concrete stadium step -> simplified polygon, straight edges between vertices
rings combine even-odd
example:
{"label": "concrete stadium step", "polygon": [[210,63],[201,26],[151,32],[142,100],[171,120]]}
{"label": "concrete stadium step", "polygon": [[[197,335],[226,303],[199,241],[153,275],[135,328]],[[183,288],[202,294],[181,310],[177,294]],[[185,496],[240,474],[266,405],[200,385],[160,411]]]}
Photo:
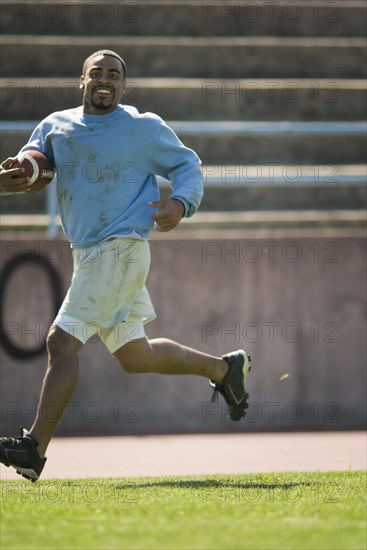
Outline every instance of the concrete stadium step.
{"label": "concrete stadium step", "polygon": [[264,228],[280,229],[313,228],[343,228],[360,229],[364,230],[365,226],[365,212],[357,210],[317,211],[312,210],[298,211],[287,211],[271,212],[259,210],[255,212],[199,212],[191,219],[186,219],[178,226],[180,230],[232,230],[243,231],[247,229]]}
{"label": "concrete stadium step", "polygon": [[315,210],[341,210],[345,209],[364,210],[364,216],[366,221],[367,195],[366,184],[308,184],[304,183],[292,186],[273,183],[273,185],[246,185],[240,186],[231,184],[220,186],[206,186],[201,206],[199,211],[220,212],[224,210],[236,212],[245,211],[277,211],[290,210],[294,211]]}
{"label": "concrete stadium step", "polygon": [[[141,111],[152,111],[167,119],[185,120],[189,116],[191,120],[247,120],[330,121],[341,120],[345,121],[364,120],[366,113],[366,84],[364,80],[324,79],[302,79],[212,80],[173,78],[136,78],[128,81],[127,93],[124,98],[124,102],[134,106]],[[36,78],[0,79],[1,114],[3,120],[33,120],[35,117],[41,119],[54,111],[75,107],[81,103],[81,92],[79,88],[78,78]]]}
{"label": "concrete stadium step", "polygon": [[[364,163],[366,147],[366,122],[356,122],[249,122],[167,121],[186,145],[194,149],[205,163],[267,163],[328,164],[335,165]],[[37,122],[1,122],[0,127],[1,146],[0,159],[15,155],[29,137]]]}
{"label": "concrete stadium step", "polygon": [[[213,163],[203,166],[204,197],[199,211],[237,211],[306,210],[359,210],[367,208],[367,165],[311,165],[248,165],[240,164],[234,165]],[[7,215],[21,213],[45,213],[47,204],[47,193],[42,192],[30,194],[10,195],[2,197],[0,202],[2,214]],[[169,182],[158,177],[162,199],[170,194]]]}
{"label": "concrete stadium step", "polygon": [[196,151],[205,163],[222,161],[227,162],[283,163],[312,164],[357,164],[365,162],[365,154],[367,142],[366,123],[357,122],[341,123],[326,122],[320,123],[314,122],[218,122],[214,123],[204,122],[190,123],[176,122],[173,126],[178,134],[187,145]]}
{"label": "concrete stadium step", "polygon": [[[152,232],[152,238],[177,239],[181,233],[185,236],[189,235],[190,231],[195,231],[196,238],[200,238],[198,231],[219,231],[217,235],[212,234],[212,238],[228,238],[228,231],[234,231],[233,235],[237,238],[244,236],[242,231],[260,229],[272,229],[276,230],[301,229],[315,231],[315,229],[350,229],[356,235],[364,234],[365,228],[365,212],[357,210],[344,209],[346,210],[326,211],[322,210],[288,211],[271,212],[267,211],[245,212],[199,212],[189,219],[183,219],[174,231],[166,233]],[[50,221],[48,214],[12,215],[1,214],[0,222],[9,239],[12,231],[13,238],[26,239],[28,231],[46,231]],[[56,227],[60,235],[62,234],[59,217],[56,216]],[[332,251],[328,251],[331,260]],[[296,233],[291,233],[294,238]]]}
{"label": "concrete stadium step", "polygon": [[94,51],[103,48],[110,48],[116,50],[126,59],[129,78],[142,77],[191,77],[220,79],[227,78],[332,78],[364,78],[367,74],[367,68],[365,62],[365,51],[366,41],[362,38],[346,38],[216,37],[197,38],[187,37],[114,37],[108,36],[82,37],[15,35],[3,35],[0,54],[3,70],[3,77],[60,77],[74,75],[79,76],[83,60]]}
{"label": "concrete stadium step", "polygon": [[[262,211],[289,210],[299,211],[310,210],[336,210],[351,209],[355,210],[367,208],[367,165],[299,165],[291,164],[247,165],[239,164],[235,165],[212,163],[203,167],[204,197],[199,211]],[[161,179],[160,187],[164,196],[168,195],[169,187]]]}
{"label": "concrete stadium step", "polygon": [[312,2],[307,0],[267,2],[262,0],[250,1],[218,1],[204,2],[198,1],[158,0],[126,2],[106,1],[98,3],[82,0],[75,2],[38,0],[37,3],[30,1],[7,1],[2,4],[2,33],[22,34],[32,28],[35,35],[55,35],[59,34],[80,35],[103,35],[107,28],[109,35],[130,35],[243,36],[267,35],[284,36],[340,36],[361,37],[365,36],[366,22],[366,4],[360,1]]}

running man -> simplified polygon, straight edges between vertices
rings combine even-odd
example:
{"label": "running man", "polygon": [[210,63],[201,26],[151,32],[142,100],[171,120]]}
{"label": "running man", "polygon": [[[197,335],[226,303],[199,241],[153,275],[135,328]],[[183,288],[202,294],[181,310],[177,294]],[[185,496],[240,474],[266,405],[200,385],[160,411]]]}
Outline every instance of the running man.
{"label": "running man", "polygon": [[[230,418],[238,422],[245,414],[249,402],[244,382],[250,369],[250,358],[242,349],[217,358],[164,338],[147,340],[143,325],[155,318],[154,309],[145,285],[150,263],[149,236],[153,228],[165,232],[174,229],[183,217],[191,217],[198,209],[203,193],[201,165],[199,157],[184,145],[160,117],[152,113],[140,113],[133,107],[120,104],[126,89],[126,64],[118,54],[109,50],[99,50],[84,61],[80,84],[83,95],[83,106],[54,113],[45,118],[35,129],[29,141],[20,151],[37,150],[45,154],[56,170],[58,206],[63,230],[73,249],[74,271],[70,288],[47,337],[48,365],[42,387],[35,421],[29,431],[22,427],[20,437],[4,437],[0,439],[0,461],[34,483],[39,477],[46,461],[46,450],[65,409],[72,397],[78,381],[78,351],[93,334],[97,333],[124,370],[130,373],[190,374],[208,378],[214,389],[213,398],[219,391],[226,401]],[[31,188],[20,169],[10,169],[12,158],[2,162],[0,174],[0,190],[8,193],[27,192]],[[170,179],[172,192],[168,199],[160,201],[156,175]],[[51,420],[46,413],[50,403],[57,414]]]}

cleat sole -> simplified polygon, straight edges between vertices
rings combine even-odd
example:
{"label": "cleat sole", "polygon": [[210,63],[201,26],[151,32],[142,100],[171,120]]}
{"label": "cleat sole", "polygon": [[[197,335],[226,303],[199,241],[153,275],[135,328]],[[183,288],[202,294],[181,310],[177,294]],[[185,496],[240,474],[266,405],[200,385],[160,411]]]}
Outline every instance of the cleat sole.
{"label": "cleat sole", "polygon": [[16,467],[16,472],[23,477],[34,482],[37,481],[39,476],[37,474],[33,469],[31,469]]}

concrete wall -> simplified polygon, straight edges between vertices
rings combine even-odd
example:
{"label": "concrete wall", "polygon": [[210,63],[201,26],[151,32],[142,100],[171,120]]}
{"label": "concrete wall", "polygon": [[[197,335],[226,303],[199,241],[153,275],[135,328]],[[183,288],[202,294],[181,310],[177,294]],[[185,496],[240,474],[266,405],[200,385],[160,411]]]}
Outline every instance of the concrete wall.
{"label": "concrete wall", "polygon": [[[206,380],[190,376],[129,375],[123,372],[101,343],[95,340],[87,344],[80,353],[81,373],[79,386],[58,430],[59,435],[94,434],[134,434],[186,432],[223,432],[277,430],[362,429],[365,421],[366,361],[365,337],[366,331],[366,243],[363,237],[328,233],[305,237],[295,235],[279,238],[270,231],[221,240],[209,232],[200,239],[170,238],[156,238],[151,242],[152,264],[148,285],[159,318],[146,327],[149,338],[164,336],[212,354],[218,355],[243,346],[253,356],[253,368],[248,383],[251,404],[247,419],[235,424],[227,420],[223,403],[211,404],[211,391]],[[38,345],[53,315],[53,294],[47,274],[39,264],[29,264],[17,267],[5,283],[2,307],[5,335],[13,344],[29,352]],[[31,424],[46,363],[45,352],[33,358],[16,359],[1,347],[1,433],[13,433],[18,426]],[[63,241],[4,241],[2,245],[2,267],[22,253],[35,251],[46,257],[59,276],[63,294],[68,287],[72,266],[67,243]]]}

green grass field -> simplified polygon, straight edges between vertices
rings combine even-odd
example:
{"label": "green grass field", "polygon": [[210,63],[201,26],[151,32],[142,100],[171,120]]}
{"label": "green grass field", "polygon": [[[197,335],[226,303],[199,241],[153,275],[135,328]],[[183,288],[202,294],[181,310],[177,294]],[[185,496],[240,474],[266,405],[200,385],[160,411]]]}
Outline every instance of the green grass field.
{"label": "green grass field", "polygon": [[366,548],[366,472],[324,473],[289,473],[256,475],[202,476],[170,478],[47,480],[32,484],[26,481],[2,481],[1,486],[1,549],[89,549],[247,549],[251,550],[300,549],[362,550]]}

